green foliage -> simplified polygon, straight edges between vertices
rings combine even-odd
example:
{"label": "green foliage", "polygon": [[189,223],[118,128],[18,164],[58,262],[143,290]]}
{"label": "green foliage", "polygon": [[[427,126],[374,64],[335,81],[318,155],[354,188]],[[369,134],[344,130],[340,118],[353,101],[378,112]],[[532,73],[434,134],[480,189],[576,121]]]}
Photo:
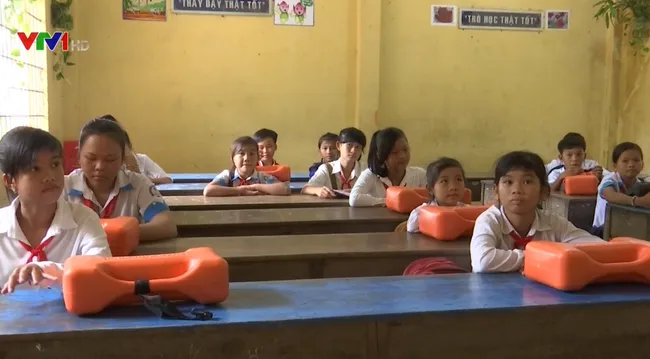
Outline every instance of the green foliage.
{"label": "green foliage", "polygon": [[647,42],[650,35],[650,0],[600,0],[593,5],[598,9],[594,16],[597,19],[603,18],[607,27],[619,25],[623,27],[624,35],[629,37],[629,44],[636,50],[645,53],[650,52]]}

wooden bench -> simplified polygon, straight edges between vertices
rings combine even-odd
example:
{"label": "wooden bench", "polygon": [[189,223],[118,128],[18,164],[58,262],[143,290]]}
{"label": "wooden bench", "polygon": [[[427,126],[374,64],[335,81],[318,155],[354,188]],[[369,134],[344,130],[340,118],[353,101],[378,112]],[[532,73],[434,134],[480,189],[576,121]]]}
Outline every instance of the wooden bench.
{"label": "wooden bench", "polygon": [[494,180],[490,179],[484,179],[486,180],[481,180],[480,199],[481,204],[485,205],[487,204],[494,199],[495,195],[495,187]]}
{"label": "wooden bench", "polygon": [[604,232],[603,236],[605,240],[618,237],[631,237],[646,240],[650,240],[650,209],[646,208],[634,207],[608,203],[607,205]]}
{"label": "wooden bench", "polygon": [[[203,195],[203,191],[207,184],[205,183],[173,183],[169,184],[161,184],[156,186],[160,193],[164,196],[198,196]],[[306,183],[304,182],[297,183],[291,182],[289,185],[293,194],[299,194]]]}
{"label": "wooden bench", "polygon": [[168,196],[164,199],[172,211],[216,210],[255,209],[290,208],[306,208],[313,207],[317,208],[330,207],[349,207],[349,199],[322,199],[315,196],[302,195],[301,194],[288,196],[251,196],[229,197],[182,196]]}
{"label": "wooden bench", "polygon": [[476,173],[467,172],[465,178],[466,176],[466,181],[465,185],[472,191],[472,202],[476,202],[481,201],[482,187],[482,181],[488,179],[493,179],[494,175],[493,173],[485,172],[474,172]]}
{"label": "wooden bench", "polygon": [[577,227],[590,232],[593,226],[596,201],[596,196],[569,196],[559,192],[552,192],[544,205],[545,209],[565,218],[566,218]]}
{"label": "wooden bench", "polygon": [[[173,183],[209,183],[216,177],[217,173],[173,173],[168,175],[172,179]],[[310,179],[308,173],[292,173],[291,178],[291,182],[306,182]]]}
{"label": "wooden bench", "polygon": [[25,289],[0,297],[0,346],[4,357],[51,359],[67,358],[124,359],[183,358],[202,359],[225,358],[302,359],[307,358],[430,359],[433,353],[443,353],[448,358],[645,358],[650,350],[650,327],[642,318],[650,317],[650,285],[623,285],[595,286],[579,293],[564,293],[533,282],[516,273],[512,274],[467,274],[412,277],[386,277],[231,283],[229,299],[220,305],[206,308],[192,303],[179,306],[184,313],[196,307],[211,310],[215,319],[207,321],[164,320],[147,311],[142,305],[110,309],[97,316],[78,317],[65,312],[60,287],[49,290]]}
{"label": "wooden bench", "polygon": [[133,255],[163,254],[181,252],[193,247],[209,247],[229,262],[230,280],[234,282],[349,277],[394,276],[401,275],[407,266],[415,260],[428,257],[446,257],[465,269],[471,271],[469,255],[469,238],[456,241],[437,241],[418,234],[391,232],[387,233],[371,233],[305,235],[283,236],[182,238],[141,244]]}
{"label": "wooden bench", "polygon": [[400,223],[408,219],[408,215],[396,213],[384,208],[342,208],[330,207],[328,208],[273,209],[259,209],[220,211],[173,211],[171,215],[178,227],[179,237],[245,236],[266,235],[312,234],[343,233],[390,232]]}

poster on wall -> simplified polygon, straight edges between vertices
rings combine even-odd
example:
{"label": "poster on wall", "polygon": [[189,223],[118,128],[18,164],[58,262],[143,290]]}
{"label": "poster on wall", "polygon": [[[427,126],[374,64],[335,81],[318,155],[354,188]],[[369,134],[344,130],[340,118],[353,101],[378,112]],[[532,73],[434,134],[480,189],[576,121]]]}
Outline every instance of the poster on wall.
{"label": "poster on wall", "polygon": [[123,15],[123,19],[128,20],[143,20],[162,21],[166,21],[166,0],[122,0],[123,10],[122,8]]}
{"label": "poster on wall", "polygon": [[431,5],[431,26],[457,26],[457,7],[452,5]]}
{"label": "poster on wall", "polygon": [[569,26],[570,12],[567,10],[546,10],[546,28],[549,30],[568,30]]}
{"label": "poster on wall", "polygon": [[271,16],[271,4],[272,0],[172,0],[172,12],[177,13],[211,14],[220,15],[242,15]]}
{"label": "poster on wall", "polygon": [[516,11],[504,10],[482,9],[460,9],[459,20],[459,28],[464,29],[485,29],[508,30],[517,30],[540,31],[544,29],[544,12],[540,11]]}
{"label": "poster on wall", "polygon": [[275,25],[304,26],[314,26],[314,0],[275,0],[274,13],[274,21]]}

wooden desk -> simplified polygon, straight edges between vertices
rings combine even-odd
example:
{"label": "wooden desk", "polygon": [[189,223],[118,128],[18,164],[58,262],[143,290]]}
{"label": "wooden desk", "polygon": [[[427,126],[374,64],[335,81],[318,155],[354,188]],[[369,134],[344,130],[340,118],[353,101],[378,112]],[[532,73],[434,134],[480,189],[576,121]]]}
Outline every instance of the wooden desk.
{"label": "wooden desk", "polygon": [[[100,315],[83,318],[65,312],[60,289],[43,290],[21,289],[11,295],[0,296],[0,347],[5,358],[59,359],[64,358],[131,359],[178,358],[206,359],[226,358],[302,359],[307,358],[412,359],[430,359],[433,353],[444,353],[447,358],[614,358],[618,359],[645,358],[650,350],[650,327],[642,318],[650,317],[650,286],[638,285],[596,286],[579,293],[563,293],[528,280],[518,274],[467,274],[414,277],[353,278],[292,281],[231,283],[229,300],[218,306],[205,308],[213,313],[215,319],[210,321],[160,320],[141,306],[108,309]],[[184,312],[201,305],[179,306]]]}
{"label": "wooden desk", "polygon": [[310,235],[241,237],[183,238],[141,244],[133,255],[163,254],[181,252],[193,247],[209,247],[228,261],[231,281],[235,282],[350,277],[400,276],[408,265],[415,260],[428,257],[447,257],[465,269],[471,271],[469,252],[469,238],[456,241],[437,241],[418,234],[389,232],[383,233],[330,234]]}
{"label": "wooden desk", "polygon": [[593,226],[596,201],[596,196],[569,196],[559,192],[552,192],[544,205],[545,209],[565,218],[566,218],[577,227],[590,232]]}
{"label": "wooden desk", "polygon": [[466,180],[466,187],[472,191],[472,201],[474,202],[481,201],[482,188],[481,183],[483,180],[490,179],[494,179],[494,174],[487,172],[469,172],[465,174]]}
{"label": "wooden desk", "polygon": [[[217,173],[173,173],[169,175],[173,182],[174,183],[209,183],[216,177]],[[309,178],[308,173],[292,173],[291,178],[291,182],[308,182]]]}
{"label": "wooden desk", "polygon": [[[157,188],[163,196],[199,196],[203,194],[203,191],[207,184],[205,183],[173,183],[169,184],[165,184],[157,185]],[[292,194],[296,194],[300,193],[306,182],[302,182],[298,183],[291,182],[289,185],[291,189]]]}
{"label": "wooden desk", "polygon": [[607,240],[618,237],[631,237],[646,240],[650,240],[650,209],[612,204],[608,204],[607,206],[604,233],[603,238]]}
{"label": "wooden desk", "polygon": [[408,215],[396,213],[384,208],[331,208],[276,209],[262,210],[258,209],[223,211],[180,211],[171,212],[172,218],[177,222],[179,237],[278,235],[301,234],[354,233],[379,232],[392,232],[398,224],[408,219]]}
{"label": "wooden desk", "polygon": [[169,196],[164,198],[172,211],[216,210],[255,209],[290,208],[307,208],[312,207],[316,208],[331,207],[348,207],[349,203],[348,199],[322,199],[315,196],[302,195],[298,194],[289,196],[251,196],[229,197],[180,196]]}

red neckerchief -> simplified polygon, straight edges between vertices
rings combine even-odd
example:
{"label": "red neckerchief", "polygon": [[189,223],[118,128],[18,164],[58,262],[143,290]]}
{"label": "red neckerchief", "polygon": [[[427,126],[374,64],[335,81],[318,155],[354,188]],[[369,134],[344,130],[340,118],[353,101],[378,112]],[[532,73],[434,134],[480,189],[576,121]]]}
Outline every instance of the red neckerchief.
{"label": "red neckerchief", "polygon": [[525,249],[526,245],[529,243],[533,240],[533,235],[522,238],[521,237],[517,232],[513,230],[510,234],[511,237],[514,241],[514,248],[517,249]]}
{"label": "red neckerchief", "polygon": [[343,175],[343,171],[339,172],[339,177],[341,181],[341,190],[344,190],[347,185],[348,189],[352,189],[352,185],[351,180],[353,179],[346,179]]}
{"label": "red neckerchief", "polygon": [[[111,218],[112,215],[116,207],[117,201],[119,196],[119,192],[118,194],[114,196],[112,200],[105,206],[104,214],[99,216],[103,219]],[[95,211],[95,206],[93,202],[85,198],[83,200],[83,204],[87,207]],[[98,213],[101,212],[101,208]]]}
{"label": "red neckerchief", "polygon": [[240,177],[240,186],[250,185],[249,184],[249,183],[247,179],[244,179]]}
{"label": "red neckerchief", "polygon": [[30,256],[28,257],[27,264],[32,262],[34,258],[37,258],[37,261],[41,262],[43,261],[47,261],[47,257],[44,251],[45,247],[46,247],[51,243],[55,236],[52,236],[47,239],[39,244],[35,249],[31,245],[18,241],[21,245],[26,251],[30,253]]}

